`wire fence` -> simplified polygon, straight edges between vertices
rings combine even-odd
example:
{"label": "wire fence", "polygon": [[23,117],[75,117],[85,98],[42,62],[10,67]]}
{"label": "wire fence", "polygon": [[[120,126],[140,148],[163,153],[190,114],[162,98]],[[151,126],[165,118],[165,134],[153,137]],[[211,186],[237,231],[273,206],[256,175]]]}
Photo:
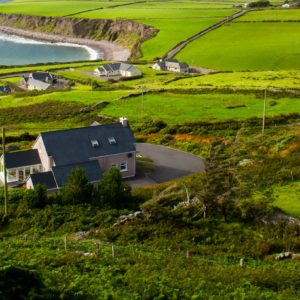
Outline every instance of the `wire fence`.
{"label": "wire fence", "polygon": [[142,255],[160,259],[175,257],[186,259],[192,259],[210,263],[225,265],[238,265],[241,267],[248,267],[257,268],[263,265],[254,259],[247,258],[225,257],[220,257],[200,255],[190,250],[182,251],[176,251],[169,249],[163,249],[149,248],[127,245],[120,245],[110,242],[103,241],[96,239],[82,239],[71,236],[57,237],[43,237],[23,235],[25,236],[5,237],[2,238],[2,243],[5,243],[11,246],[15,249],[30,248],[34,248],[38,247],[42,248],[46,247],[53,250],[60,251],[73,252],[81,255],[88,256],[99,257],[99,258],[108,256],[115,257],[127,257],[130,255],[138,256]]}

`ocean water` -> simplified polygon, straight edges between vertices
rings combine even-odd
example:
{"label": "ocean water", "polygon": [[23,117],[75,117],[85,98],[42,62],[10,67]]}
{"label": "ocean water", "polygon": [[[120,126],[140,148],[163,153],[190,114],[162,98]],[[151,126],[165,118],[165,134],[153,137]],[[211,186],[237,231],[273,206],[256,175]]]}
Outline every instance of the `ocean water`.
{"label": "ocean water", "polygon": [[54,62],[63,62],[83,60],[93,60],[98,58],[98,54],[91,48],[84,46],[62,43],[54,43],[42,42],[7,34],[0,31],[0,65],[10,66],[11,65],[23,65],[39,63]]}

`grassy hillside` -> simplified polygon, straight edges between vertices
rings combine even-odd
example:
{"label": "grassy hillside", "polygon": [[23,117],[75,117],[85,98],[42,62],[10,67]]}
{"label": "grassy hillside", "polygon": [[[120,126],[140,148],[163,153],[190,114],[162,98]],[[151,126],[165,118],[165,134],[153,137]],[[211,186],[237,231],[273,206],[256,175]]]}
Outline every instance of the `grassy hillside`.
{"label": "grassy hillside", "polygon": [[176,55],[179,60],[186,61],[192,65],[210,68],[217,70],[284,70],[300,68],[300,61],[298,57],[300,49],[297,44],[298,34],[300,30],[300,23],[233,23],[228,26],[224,26],[192,42]]}

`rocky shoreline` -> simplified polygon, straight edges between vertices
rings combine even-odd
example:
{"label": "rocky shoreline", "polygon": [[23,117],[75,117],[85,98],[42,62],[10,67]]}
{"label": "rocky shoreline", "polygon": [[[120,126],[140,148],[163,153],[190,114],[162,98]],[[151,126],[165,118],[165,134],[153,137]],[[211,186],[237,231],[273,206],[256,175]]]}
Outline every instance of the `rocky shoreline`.
{"label": "rocky shoreline", "polygon": [[54,43],[66,43],[80,45],[88,47],[96,51],[99,57],[104,60],[117,61],[127,61],[131,54],[129,50],[105,40],[98,41],[84,38],[78,38],[67,36],[39,32],[31,31],[13,27],[5,26],[0,26],[0,31],[9,34],[40,41],[44,41]]}

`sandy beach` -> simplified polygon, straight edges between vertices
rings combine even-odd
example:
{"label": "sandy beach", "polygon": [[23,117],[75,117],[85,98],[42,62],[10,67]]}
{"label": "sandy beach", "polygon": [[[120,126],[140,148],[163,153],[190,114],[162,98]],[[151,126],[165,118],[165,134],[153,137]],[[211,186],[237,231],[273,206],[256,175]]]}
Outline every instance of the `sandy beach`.
{"label": "sandy beach", "polygon": [[0,26],[0,31],[4,32],[4,33],[32,39],[40,41],[44,41],[54,43],[64,43],[81,45],[89,47],[96,51],[99,57],[104,60],[117,61],[127,61],[131,54],[129,50],[124,48],[120,46],[104,40],[98,41],[88,39],[78,38],[53,34],[49,34],[21,29],[12,27],[4,26]]}

